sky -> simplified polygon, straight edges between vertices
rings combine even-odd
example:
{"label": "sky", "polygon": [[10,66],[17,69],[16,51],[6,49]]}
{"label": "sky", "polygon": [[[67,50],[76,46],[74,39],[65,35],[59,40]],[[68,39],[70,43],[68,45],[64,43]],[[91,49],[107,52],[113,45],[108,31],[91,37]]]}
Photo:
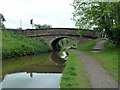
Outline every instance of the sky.
{"label": "sky", "polygon": [[[0,0],[0,13],[3,14],[6,20],[5,24],[6,28],[19,28],[21,25],[23,29],[32,28],[31,23],[30,25],[30,20],[33,19],[33,23],[36,24],[42,24],[40,25],[46,24],[50,25],[54,28],[75,28],[75,22],[70,19],[74,16],[72,16],[72,12],[74,11],[73,7],[70,4],[74,1],[72,0]],[[22,22],[22,26],[21,24]]]}

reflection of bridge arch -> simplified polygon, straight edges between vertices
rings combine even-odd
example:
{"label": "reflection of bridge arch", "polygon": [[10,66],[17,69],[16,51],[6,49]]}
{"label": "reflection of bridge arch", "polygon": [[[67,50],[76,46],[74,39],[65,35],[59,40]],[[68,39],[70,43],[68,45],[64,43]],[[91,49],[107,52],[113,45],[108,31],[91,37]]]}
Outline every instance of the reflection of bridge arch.
{"label": "reflection of bridge arch", "polygon": [[63,65],[65,61],[64,59],[60,58],[60,56],[59,56],[57,51],[53,51],[51,55],[51,60],[56,63],[60,65],[60,64]]}

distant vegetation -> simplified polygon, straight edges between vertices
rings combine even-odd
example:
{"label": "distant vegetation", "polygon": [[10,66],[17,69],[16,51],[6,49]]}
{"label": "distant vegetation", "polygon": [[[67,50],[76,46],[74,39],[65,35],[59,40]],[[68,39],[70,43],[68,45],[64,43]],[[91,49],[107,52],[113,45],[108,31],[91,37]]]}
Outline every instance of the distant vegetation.
{"label": "distant vegetation", "polygon": [[61,49],[72,48],[77,47],[77,43],[74,39],[70,38],[65,38],[61,39],[58,43],[58,45]]}
{"label": "distant vegetation", "polygon": [[80,57],[74,52],[70,50],[68,51],[69,55],[68,59],[66,63],[66,66],[63,72],[60,84],[60,88],[90,88],[90,86],[87,78],[84,74],[84,71],[83,66],[81,62]]}
{"label": "distant vegetation", "polygon": [[23,56],[33,54],[37,54],[50,51],[51,49],[48,44],[45,43],[42,39],[36,40],[34,40],[23,35],[16,34],[8,31],[2,31],[2,58],[4,59],[13,57],[18,56]]}
{"label": "distant vegetation", "polygon": [[48,28],[52,28],[52,26],[50,25],[45,24],[43,25],[38,24],[34,24],[35,29]]}

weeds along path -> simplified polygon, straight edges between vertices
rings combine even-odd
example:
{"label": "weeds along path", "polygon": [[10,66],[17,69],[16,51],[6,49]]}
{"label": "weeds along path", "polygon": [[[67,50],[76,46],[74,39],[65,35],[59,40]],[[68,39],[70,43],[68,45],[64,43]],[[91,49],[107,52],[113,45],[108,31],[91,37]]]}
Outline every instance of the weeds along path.
{"label": "weeds along path", "polygon": [[[113,77],[109,75],[107,71],[103,68],[95,58],[91,56],[85,55],[83,52],[74,50],[74,52],[76,52],[80,57],[81,58],[81,62],[83,63],[85,73],[88,78],[91,85],[91,88],[118,88],[118,82],[116,80],[115,81]],[[97,44],[95,44],[99,46],[98,47],[100,47],[102,47]],[[95,48],[97,48],[97,47],[96,45]],[[100,41],[103,42],[105,41]],[[101,45],[103,45],[102,43]]]}

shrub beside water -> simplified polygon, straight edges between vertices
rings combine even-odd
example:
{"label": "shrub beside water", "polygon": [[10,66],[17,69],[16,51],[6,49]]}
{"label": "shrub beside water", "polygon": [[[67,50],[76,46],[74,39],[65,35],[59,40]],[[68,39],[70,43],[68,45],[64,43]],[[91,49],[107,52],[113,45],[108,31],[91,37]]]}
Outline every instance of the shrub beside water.
{"label": "shrub beside water", "polygon": [[42,40],[41,39],[35,40],[34,40],[23,35],[13,33],[13,32],[6,31],[2,31],[2,58],[4,59],[13,57],[18,56],[23,56],[33,54],[37,54],[45,52],[51,51],[51,47]]}

